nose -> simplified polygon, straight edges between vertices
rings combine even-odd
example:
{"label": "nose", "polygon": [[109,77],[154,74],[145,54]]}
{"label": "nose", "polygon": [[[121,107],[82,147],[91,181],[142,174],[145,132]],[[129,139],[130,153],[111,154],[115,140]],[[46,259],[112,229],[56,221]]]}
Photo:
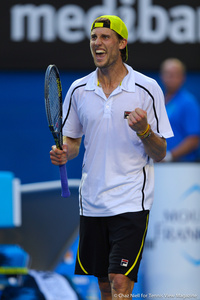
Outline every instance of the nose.
{"label": "nose", "polygon": [[96,37],[95,42],[96,47],[97,46],[101,45],[101,38],[100,37]]}

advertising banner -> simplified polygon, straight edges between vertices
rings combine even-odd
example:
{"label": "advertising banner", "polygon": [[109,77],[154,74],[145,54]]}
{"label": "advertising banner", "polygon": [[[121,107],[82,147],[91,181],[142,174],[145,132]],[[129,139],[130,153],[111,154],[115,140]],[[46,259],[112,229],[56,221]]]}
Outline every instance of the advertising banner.
{"label": "advertising banner", "polygon": [[21,201],[20,184],[20,180],[17,178],[15,178],[13,173],[8,171],[0,171],[0,228],[5,228],[10,227],[21,226],[22,219],[21,212]]}
{"label": "advertising banner", "polygon": [[200,286],[199,282],[200,274],[200,171],[199,164],[189,164],[174,163],[170,164],[157,164],[155,170],[156,189],[155,190],[155,199],[150,216],[149,230],[147,234],[147,247],[144,254],[144,271],[145,292],[148,298],[164,299],[200,299]]}
{"label": "advertising banner", "polygon": [[199,0],[182,1],[176,0],[161,1],[155,0],[98,0],[94,1],[90,0],[86,1],[76,0],[71,1],[61,0],[57,1],[53,0],[49,1],[45,0],[8,0],[0,2],[1,45],[0,50],[1,58],[0,69],[43,69],[50,63],[56,63],[60,69],[66,69],[81,70],[94,68],[93,62],[90,53],[89,43],[90,35],[90,28],[93,21],[96,17],[105,14],[115,14],[121,17],[126,24],[129,32],[128,44],[129,54],[129,58],[128,63],[136,69],[154,70],[158,69],[162,60],[168,57],[177,57],[185,62],[189,70],[200,70],[200,64],[199,54],[200,50],[200,4]]}

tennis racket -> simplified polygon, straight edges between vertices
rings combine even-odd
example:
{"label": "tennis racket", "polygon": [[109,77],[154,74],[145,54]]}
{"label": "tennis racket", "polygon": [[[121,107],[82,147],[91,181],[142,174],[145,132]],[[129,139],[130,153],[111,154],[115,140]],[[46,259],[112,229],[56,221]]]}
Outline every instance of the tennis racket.
{"label": "tennis racket", "polygon": [[[60,77],[58,69],[55,65],[49,65],[46,70],[45,77],[45,102],[46,114],[49,127],[54,139],[57,148],[62,149],[63,142],[62,129],[62,89]],[[69,197],[70,193],[68,185],[68,181],[66,168],[66,164],[59,166],[60,175],[61,181],[62,193],[62,197]]]}

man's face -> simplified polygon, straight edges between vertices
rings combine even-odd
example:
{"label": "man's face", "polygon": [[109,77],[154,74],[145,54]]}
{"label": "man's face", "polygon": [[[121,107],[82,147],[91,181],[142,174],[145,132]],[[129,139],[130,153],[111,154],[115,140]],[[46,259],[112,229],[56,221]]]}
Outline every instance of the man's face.
{"label": "man's face", "polygon": [[180,88],[184,81],[184,75],[182,67],[177,63],[173,61],[169,61],[164,64],[161,74],[161,77],[167,91],[174,93]]}
{"label": "man's face", "polygon": [[120,49],[123,49],[125,44],[126,44],[126,40],[119,40],[117,34],[112,30],[108,28],[94,28],[91,32],[90,47],[91,51],[96,67],[102,68],[106,68],[114,64],[118,61],[121,60],[121,56]]}

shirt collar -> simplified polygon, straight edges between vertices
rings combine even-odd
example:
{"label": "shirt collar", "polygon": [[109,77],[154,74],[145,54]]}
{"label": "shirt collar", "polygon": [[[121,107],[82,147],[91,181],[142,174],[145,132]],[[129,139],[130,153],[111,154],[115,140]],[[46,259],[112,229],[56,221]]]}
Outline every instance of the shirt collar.
{"label": "shirt collar", "polygon": [[[135,92],[135,77],[134,70],[129,65],[125,64],[124,64],[128,71],[128,73],[124,78],[120,86],[122,90],[124,90],[128,92]],[[92,72],[90,77],[85,87],[85,90],[95,90],[97,86],[98,80],[97,71],[99,70],[97,69],[93,72]]]}
{"label": "shirt collar", "polygon": [[134,70],[129,65],[125,64],[124,64],[126,68],[128,71],[128,73],[124,78],[121,85],[122,90],[124,90],[128,92],[135,92],[135,77]]}

